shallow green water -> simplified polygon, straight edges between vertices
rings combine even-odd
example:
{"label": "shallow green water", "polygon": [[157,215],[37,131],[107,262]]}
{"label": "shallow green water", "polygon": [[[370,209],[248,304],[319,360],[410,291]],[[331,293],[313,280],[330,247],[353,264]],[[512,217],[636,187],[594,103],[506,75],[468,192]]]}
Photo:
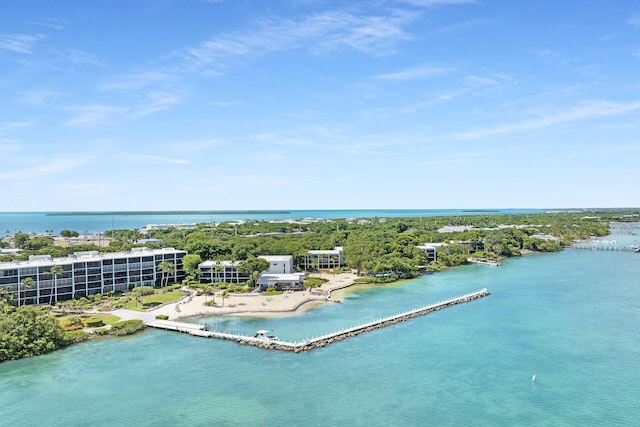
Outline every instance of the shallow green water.
{"label": "shallow green water", "polygon": [[625,252],[598,252],[571,250],[560,253],[508,259],[501,267],[470,266],[422,277],[400,287],[372,289],[352,294],[344,303],[325,306],[298,317],[266,320],[234,319],[208,320],[224,329],[249,333],[262,328],[274,329],[281,338],[297,340],[486,287],[493,293],[489,297],[356,337],[307,354],[281,353],[162,331],[149,331],[128,339],[90,341],[50,355],[0,365],[0,425],[88,425],[203,425],[493,425],[636,425],[640,417],[640,372],[640,343],[637,332],[640,322],[640,254]]}

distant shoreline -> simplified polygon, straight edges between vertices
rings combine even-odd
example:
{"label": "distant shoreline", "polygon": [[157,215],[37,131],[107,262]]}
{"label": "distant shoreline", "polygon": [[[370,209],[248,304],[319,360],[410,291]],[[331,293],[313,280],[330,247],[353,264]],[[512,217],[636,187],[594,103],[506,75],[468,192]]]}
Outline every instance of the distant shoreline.
{"label": "distant shoreline", "polygon": [[222,214],[245,215],[249,214],[254,215],[290,214],[290,211],[278,211],[240,210],[238,211],[116,211],[94,212],[88,211],[60,212],[46,213],[45,216],[124,216],[165,215],[169,216],[180,215],[218,215]]}

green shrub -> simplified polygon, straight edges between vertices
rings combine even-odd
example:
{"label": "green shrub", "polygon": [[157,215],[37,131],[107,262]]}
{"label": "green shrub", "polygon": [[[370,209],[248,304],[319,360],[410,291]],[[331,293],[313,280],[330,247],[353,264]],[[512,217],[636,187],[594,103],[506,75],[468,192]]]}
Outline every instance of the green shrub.
{"label": "green shrub", "polygon": [[96,318],[86,318],[88,319],[83,319],[83,323],[86,327],[90,327],[92,328],[97,327],[104,326],[104,321],[103,323],[102,319]]}
{"label": "green shrub", "polygon": [[169,318],[169,316],[165,314],[158,314],[160,315],[156,315],[155,318],[159,320],[168,320]]}
{"label": "green shrub", "polygon": [[81,318],[79,317],[74,316],[63,320],[62,322],[61,320],[60,326],[66,331],[74,331],[82,329],[84,326]]}
{"label": "green shrub", "polygon": [[110,331],[106,328],[98,328],[93,330],[93,334],[97,335],[98,336],[103,336],[108,335]]}
{"label": "green shrub", "polygon": [[135,288],[134,288],[132,292],[141,296],[153,295],[155,293],[155,289],[153,287],[149,286],[140,286]]}
{"label": "green shrub", "polygon": [[324,278],[313,277],[309,277],[305,279],[305,285],[308,287],[318,287],[327,282],[328,282],[328,280]]}
{"label": "green shrub", "polygon": [[110,332],[111,335],[120,336],[132,334],[137,332],[145,328],[145,323],[141,320],[134,319],[132,320],[127,320],[114,323],[112,325]]}

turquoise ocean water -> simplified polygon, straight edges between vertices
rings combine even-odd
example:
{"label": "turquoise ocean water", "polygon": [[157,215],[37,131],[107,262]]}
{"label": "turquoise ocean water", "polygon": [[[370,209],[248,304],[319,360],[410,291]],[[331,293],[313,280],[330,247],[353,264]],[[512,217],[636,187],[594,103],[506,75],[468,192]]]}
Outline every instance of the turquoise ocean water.
{"label": "turquoise ocean water", "polygon": [[282,339],[300,339],[486,287],[493,293],[488,297],[347,340],[310,353],[300,354],[273,352],[169,332],[150,330],[134,337],[89,341],[46,356],[0,364],[0,425],[94,426],[99,425],[171,426],[327,426],[485,425],[490,426],[538,425],[555,426],[637,426],[640,421],[640,341],[638,332],[640,325],[640,253],[567,250],[561,253],[532,255],[506,260],[501,267],[467,266],[419,278],[400,286],[382,287],[351,293],[343,304],[326,305],[295,317],[275,319],[209,319],[205,321],[224,329],[249,332],[264,328],[273,329]]}

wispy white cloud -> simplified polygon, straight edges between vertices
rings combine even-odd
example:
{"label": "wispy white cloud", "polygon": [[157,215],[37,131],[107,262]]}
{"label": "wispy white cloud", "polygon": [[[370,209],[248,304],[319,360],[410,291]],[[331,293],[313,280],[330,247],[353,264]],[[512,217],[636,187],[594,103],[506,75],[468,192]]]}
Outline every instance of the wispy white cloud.
{"label": "wispy white cloud", "polygon": [[524,132],[548,127],[563,123],[591,118],[594,118],[619,115],[635,111],[640,110],[640,102],[619,103],[604,101],[596,101],[592,102],[586,102],[577,106],[561,111],[550,112],[538,118],[505,124],[498,126],[453,134],[454,139],[470,140],[483,138],[496,135]]}
{"label": "wispy white cloud", "polygon": [[431,157],[427,160],[419,162],[417,166],[446,166],[453,165],[470,164],[482,162],[488,158],[495,155],[495,153],[490,151],[462,151],[460,152],[450,152],[438,154]]}
{"label": "wispy white cloud", "polygon": [[212,101],[208,104],[218,107],[223,108],[228,108],[241,105],[243,101]]}
{"label": "wispy white cloud", "polygon": [[181,153],[196,153],[209,150],[216,148],[216,149],[226,144],[224,141],[216,139],[205,139],[207,140],[193,141],[181,141],[173,143],[172,145],[178,147]]}
{"label": "wispy white cloud", "polygon": [[66,107],[66,110],[70,111],[76,115],[64,123],[68,126],[77,127],[88,127],[111,124],[123,121],[142,118],[169,108],[182,102],[184,98],[181,94],[177,94],[155,92],[146,95],[146,98],[138,102],[134,105],[126,106],[114,106],[98,104],[93,104],[80,106]]}
{"label": "wispy white cloud", "polygon": [[18,129],[26,128],[31,126],[31,123],[23,121],[19,121],[21,122],[0,122],[0,134],[8,132],[13,130]]}
{"label": "wispy white cloud", "polygon": [[640,14],[636,14],[629,18],[627,22],[632,25],[636,27],[640,28]]}
{"label": "wispy white cloud", "polygon": [[169,157],[157,156],[153,155],[130,153],[121,153],[116,155],[117,158],[124,161],[128,161],[137,163],[150,164],[164,164],[168,163],[173,164],[186,165],[190,164],[188,160]]}
{"label": "wispy white cloud", "polygon": [[37,161],[35,165],[15,170],[5,171],[0,173],[0,180],[27,181],[44,176],[57,175],[87,165],[93,161],[92,156],[80,156],[76,157],[64,157],[49,159],[42,159]]}
{"label": "wispy white cloud", "polygon": [[32,53],[36,43],[44,37],[41,35],[13,34],[0,34],[0,49],[3,49],[24,54],[30,54]]}
{"label": "wispy white cloud", "polygon": [[179,104],[183,102],[184,97],[181,94],[175,93],[153,92],[147,95],[147,100],[134,107],[129,110],[129,114],[130,118],[140,118],[145,117]]}
{"label": "wispy white cloud", "polygon": [[205,41],[194,47],[190,47],[174,52],[174,54],[185,58],[193,64],[200,66],[213,65],[223,67],[228,59],[239,57],[247,57],[286,50],[306,48],[316,53],[345,47],[373,54],[378,54],[390,48],[395,42],[409,38],[403,27],[416,19],[417,15],[408,11],[396,10],[384,14],[376,15],[368,15],[345,11],[328,11],[296,20],[278,17],[259,21],[252,30],[242,33],[224,33]]}
{"label": "wispy white cloud", "polygon": [[417,67],[393,73],[383,74],[374,76],[375,79],[400,81],[422,79],[428,78],[452,72],[455,68],[438,66],[428,66]]}
{"label": "wispy white cloud", "polygon": [[66,61],[73,64],[86,64],[99,66],[103,66],[105,65],[104,61],[100,59],[96,56],[90,53],[81,50],[75,49],[71,49],[63,51],[57,52],[57,55],[61,57]]}
{"label": "wispy white cloud", "polygon": [[51,90],[43,89],[34,90],[25,91],[20,93],[19,102],[30,105],[34,105],[39,106],[47,104],[50,100],[64,95],[62,93]]}
{"label": "wispy white cloud", "polygon": [[128,75],[120,76],[116,78],[111,78],[99,84],[98,88],[105,91],[112,90],[135,91],[159,84],[168,84],[176,77],[171,73],[163,71],[149,71],[145,72],[133,73]]}
{"label": "wispy white cloud", "polygon": [[102,125],[114,122],[118,117],[122,117],[129,109],[125,107],[119,107],[96,104],[87,105],[70,107],[66,109],[76,114],[74,115],[76,116],[64,123],[67,125],[83,127],[91,126]]}
{"label": "wispy white cloud", "polygon": [[473,4],[480,3],[476,0],[398,0],[398,2],[415,6],[427,7],[452,5],[465,4]]}
{"label": "wispy white cloud", "polygon": [[43,18],[31,21],[30,23],[41,26],[57,30],[63,30],[65,25],[69,23],[67,21],[56,18]]}

